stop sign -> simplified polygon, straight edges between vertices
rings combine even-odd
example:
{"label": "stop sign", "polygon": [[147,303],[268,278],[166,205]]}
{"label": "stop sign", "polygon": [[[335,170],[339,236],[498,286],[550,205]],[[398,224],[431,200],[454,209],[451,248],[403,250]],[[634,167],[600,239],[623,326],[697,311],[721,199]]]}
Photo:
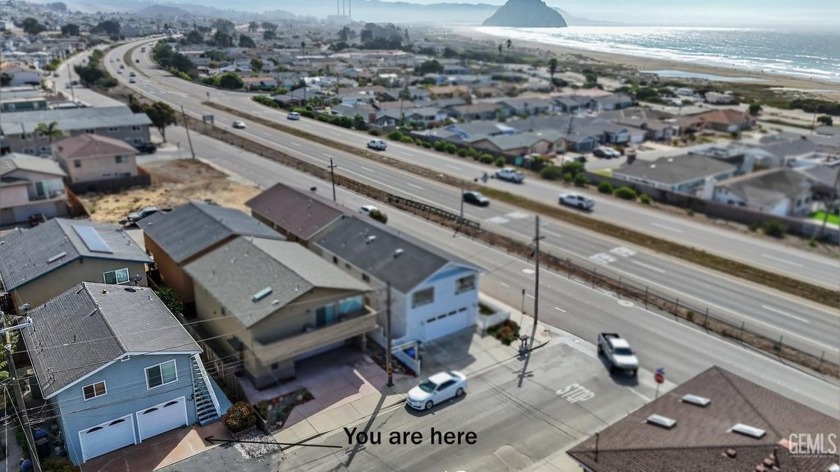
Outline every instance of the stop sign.
{"label": "stop sign", "polygon": [[664,383],[664,379],[665,375],[664,368],[660,368],[656,370],[655,375],[654,377],[657,384],[661,384]]}

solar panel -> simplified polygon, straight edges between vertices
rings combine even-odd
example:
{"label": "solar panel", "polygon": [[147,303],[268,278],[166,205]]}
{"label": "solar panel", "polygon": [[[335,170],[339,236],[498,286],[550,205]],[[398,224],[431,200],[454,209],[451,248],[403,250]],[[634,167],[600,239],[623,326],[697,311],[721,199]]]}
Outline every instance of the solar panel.
{"label": "solar panel", "polygon": [[88,226],[74,225],[73,229],[82,240],[85,245],[91,252],[106,253],[112,254],[114,252],[107,243],[101,236],[94,227]]}

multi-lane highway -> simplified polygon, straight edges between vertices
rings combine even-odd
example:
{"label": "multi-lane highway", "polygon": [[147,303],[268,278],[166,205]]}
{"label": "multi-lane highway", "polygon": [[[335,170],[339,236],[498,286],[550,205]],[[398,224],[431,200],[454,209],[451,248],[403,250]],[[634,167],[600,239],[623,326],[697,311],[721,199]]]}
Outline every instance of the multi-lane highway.
{"label": "multi-lane highway", "polygon": [[[594,195],[597,209],[591,217],[628,226],[637,230],[699,248],[760,267],[831,288],[840,287],[840,261],[777,244],[759,238],[695,221],[690,218],[665,214],[640,205]],[[140,54],[138,49],[133,56],[141,62],[125,65],[129,69],[138,65],[148,77],[138,77],[137,89],[183,103],[189,111],[226,116],[211,108],[200,106],[200,102],[207,100],[269,119],[281,121],[287,124],[339,142],[363,148],[368,138],[365,133],[349,130],[313,120],[304,119],[297,122],[286,122],[284,113],[255,104],[250,94],[209,89],[203,86],[176,79],[167,72],[156,68],[147,54]],[[442,154],[400,143],[389,143],[388,156],[397,159],[422,165],[436,171],[470,180],[492,169],[469,160]],[[506,190],[548,203],[554,203],[560,187],[556,184],[538,179],[530,179],[518,189],[504,183],[492,180],[487,184],[491,187]],[[120,58],[130,45],[112,51],[107,57]],[[234,117],[220,121],[220,125],[229,125]],[[110,67],[116,69],[117,63],[106,63]]]}

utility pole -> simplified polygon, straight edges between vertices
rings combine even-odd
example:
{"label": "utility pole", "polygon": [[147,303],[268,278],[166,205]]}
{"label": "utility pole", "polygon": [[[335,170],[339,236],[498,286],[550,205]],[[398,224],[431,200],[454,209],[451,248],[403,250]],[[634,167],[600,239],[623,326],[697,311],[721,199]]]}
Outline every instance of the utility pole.
{"label": "utility pole", "polygon": [[338,166],[333,164],[333,160],[334,159],[330,158],[330,163],[328,167],[330,171],[331,180],[332,188],[332,193],[333,201],[336,202],[336,197],[335,178],[334,169],[338,167]]}
{"label": "utility pole", "polygon": [[534,239],[535,245],[535,271],[536,269],[535,277],[534,300],[534,311],[533,318],[534,316],[531,338],[531,344],[530,349],[533,349],[534,341],[536,333],[538,321],[539,286],[540,264],[540,250],[539,241],[544,238],[540,234],[540,218],[537,214],[535,221],[536,234]]}
{"label": "utility pole", "polygon": [[386,362],[387,382],[387,386],[392,387],[394,386],[393,382],[392,355],[392,343],[391,320],[391,289],[390,280],[386,284]]}
{"label": "utility pole", "polygon": [[184,126],[186,130],[186,134],[188,139],[188,143],[190,147],[191,155],[193,160],[197,159],[196,158],[190,134],[186,116],[183,105],[181,105],[182,119],[183,117]]}
{"label": "utility pole", "polygon": [[[41,468],[34,440],[28,418],[27,411],[23,398],[13,356],[11,344],[5,344],[5,351],[10,377],[11,378],[17,402],[18,414],[22,429],[26,438],[33,466],[34,472],[41,472]],[[1,330],[4,336],[6,332],[13,330],[18,330],[32,325],[32,320],[27,315],[26,322]],[[28,313],[28,304],[24,304],[24,312]]]}

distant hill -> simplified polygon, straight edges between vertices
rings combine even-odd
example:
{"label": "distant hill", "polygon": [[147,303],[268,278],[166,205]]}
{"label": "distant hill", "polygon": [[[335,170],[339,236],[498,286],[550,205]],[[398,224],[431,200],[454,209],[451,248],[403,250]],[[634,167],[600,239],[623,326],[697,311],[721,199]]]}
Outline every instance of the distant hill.
{"label": "distant hill", "polygon": [[508,0],[506,4],[501,7],[491,16],[482,23],[482,26],[515,27],[532,28],[555,28],[566,27],[567,25],[563,17],[560,13],[546,5],[544,1],[540,0]]}
{"label": "distant hill", "polygon": [[182,18],[195,16],[194,14],[181,8],[174,6],[154,4],[140,9],[133,12],[134,15],[145,17],[165,17],[182,19]]}

